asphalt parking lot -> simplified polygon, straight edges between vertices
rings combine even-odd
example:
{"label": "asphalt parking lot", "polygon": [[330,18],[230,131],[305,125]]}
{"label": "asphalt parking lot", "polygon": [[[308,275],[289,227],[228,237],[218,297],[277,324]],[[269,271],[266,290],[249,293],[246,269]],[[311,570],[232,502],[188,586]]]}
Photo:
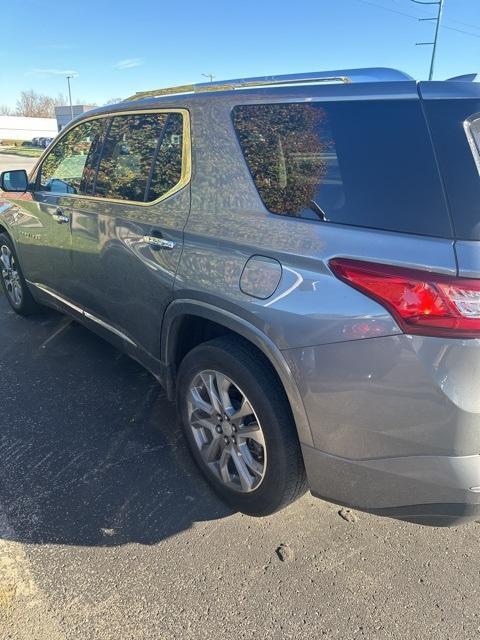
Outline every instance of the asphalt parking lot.
{"label": "asphalt parking lot", "polygon": [[227,510],[198,474],[179,431],[175,410],[148,372],[85,329],[53,311],[31,319],[17,318],[0,294],[0,638],[11,640],[60,640],[283,639],[480,639],[480,523],[449,529],[428,528],[341,509],[307,495],[287,510],[265,519],[254,519]]}
{"label": "asphalt parking lot", "polygon": [[253,638],[479,638],[479,557],[480,525],[475,523],[456,529],[431,529],[359,513],[339,514],[340,508],[307,495],[287,510],[265,519],[253,519],[227,510],[198,475],[177,427],[175,411],[149,373],[82,327],[53,312],[36,318],[22,319],[9,310],[4,296],[0,296],[0,387],[1,409],[0,456],[0,638],[28,640],[94,639]]}
{"label": "asphalt parking lot", "polygon": [[38,159],[39,158],[35,158],[23,157],[12,154],[0,154],[0,171],[3,171],[11,169],[26,169],[28,172],[34,166]]}

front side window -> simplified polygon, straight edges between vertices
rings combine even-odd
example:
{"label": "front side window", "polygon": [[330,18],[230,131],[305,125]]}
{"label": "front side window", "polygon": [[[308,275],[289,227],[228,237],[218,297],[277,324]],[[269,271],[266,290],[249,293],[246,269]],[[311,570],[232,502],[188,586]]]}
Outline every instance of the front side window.
{"label": "front side window", "polygon": [[77,194],[82,192],[82,182],[85,177],[86,169],[90,164],[90,159],[101,142],[105,121],[100,118],[82,123],[66,133],[47,156],[42,164],[39,177],[39,188],[44,191],[60,194]]}
{"label": "front side window", "polygon": [[99,166],[94,194],[96,197],[137,202],[152,202],[168,192],[181,180],[182,167],[183,116],[179,113],[154,113],[150,114],[135,114],[114,116],[108,129]]}

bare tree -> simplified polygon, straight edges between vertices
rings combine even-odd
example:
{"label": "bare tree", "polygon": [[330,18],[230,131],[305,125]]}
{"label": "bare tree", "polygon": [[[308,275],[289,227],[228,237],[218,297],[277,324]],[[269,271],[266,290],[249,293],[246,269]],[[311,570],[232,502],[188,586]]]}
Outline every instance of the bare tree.
{"label": "bare tree", "polygon": [[97,103],[85,100],[83,97],[77,97],[75,103],[73,104],[82,105],[87,105],[93,108],[94,107],[98,106]]}
{"label": "bare tree", "polygon": [[9,106],[4,104],[0,104],[0,115],[13,115],[14,113],[14,112]]}
{"label": "bare tree", "polygon": [[55,98],[35,92],[34,90],[30,90],[26,91],[22,91],[16,107],[16,114],[18,115],[30,117],[54,117],[54,107],[66,103],[64,96],[60,94]]}
{"label": "bare tree", "polygon": [[54,106],[63,106],[68,105],[68,100],[66,96],[60,92],[59,92],[54,100],[55,104]]}
{"label": "bare tree", "polygon": [[116,98],[112,98],[108,100],[105,104],[106,105],[113,105],[119,103],[123,101],[123,98],[118,97]]}

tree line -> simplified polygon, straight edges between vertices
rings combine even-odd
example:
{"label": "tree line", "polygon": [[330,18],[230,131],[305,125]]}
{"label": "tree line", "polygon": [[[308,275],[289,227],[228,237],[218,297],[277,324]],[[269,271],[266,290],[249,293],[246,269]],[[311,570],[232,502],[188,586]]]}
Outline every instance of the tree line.
{"label": "tree line", "polygon": [[54,117],[55,113],[54,110],[56,106],[62,106],[67,104],[66,97],[59,93],[57,97],[53,97],[35,92],[34,90],[27,90],[21,92],[15,108],[13,109],[6,105],[0,105],[0,115],[12,115],[32,117]]}
{"label": "tree line", "polygon": [[[4,104],[0,104],[0,115],[11,115],[31,117],[55,117],[55,106],[64,106],[68,104],[67,98],[61,93],[54,97],[38,93],[33,90],[27,90],[21,92],[14,109]],[[121,101],[121,98],[112,98],[105,104],[113,104]],[[78,103],[84,104],[86,102],[77,100]],[[92,102],[90,106],[96,106]]]}

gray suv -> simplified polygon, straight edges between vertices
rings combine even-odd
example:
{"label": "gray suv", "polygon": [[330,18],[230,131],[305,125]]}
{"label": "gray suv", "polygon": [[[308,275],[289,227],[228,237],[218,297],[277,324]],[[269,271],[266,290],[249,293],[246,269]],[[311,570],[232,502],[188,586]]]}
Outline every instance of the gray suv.
{"label": "gray suv", "polygon": [[416,82],[404,73],[387,69],[365,69],[237,80],[146,92],[78,117],[57,137],[30,174],[11,170],[1,174],[0,233],[1,278],[11,307],[20,314],[31,314],[45,304],[67,313],[118,346],[149,369],[177,402],[183,428],[194,458],[214,489],[234,508],[253,515],[266,515],[288,504],[309,487],[313,494],[342,505],[418,522],[446,524],[479,516],[480,498],[480,86],[467,77],[441,82]]}

